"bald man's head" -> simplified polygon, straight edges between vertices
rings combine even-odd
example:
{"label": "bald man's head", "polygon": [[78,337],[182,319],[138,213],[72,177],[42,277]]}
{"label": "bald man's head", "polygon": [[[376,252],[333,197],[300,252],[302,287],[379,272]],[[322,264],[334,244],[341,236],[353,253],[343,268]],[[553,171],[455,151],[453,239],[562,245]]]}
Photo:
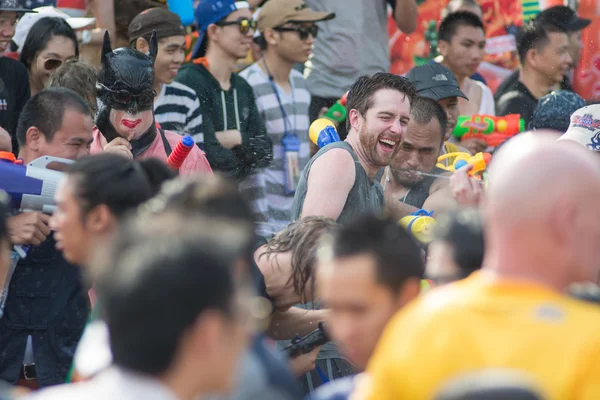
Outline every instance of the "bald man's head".
{"label": "bald man's head", "polygon": [[[498,151],[490,168],[485,210],[488,237],[497,252],[507,251],[519,247],[530,252],[540,252],[540,257],[547,257],[557,268],[555,272],[569,274],[568,279],[579,280],[596,279],[600,262],[600,209],[597,204],[600,199],[600,162],[590,152],[578,145],[555,141],[559,135],[551,132],[536,131],[535,134],[522,134],[510,141]],[[547,266],[546,272],[550,274],[551,266]]]}
{"label": "bald man's head", "polygon": [[4,129],[0,127],[0,151],[12,152],[12,143],[11,138],[8,132]]}

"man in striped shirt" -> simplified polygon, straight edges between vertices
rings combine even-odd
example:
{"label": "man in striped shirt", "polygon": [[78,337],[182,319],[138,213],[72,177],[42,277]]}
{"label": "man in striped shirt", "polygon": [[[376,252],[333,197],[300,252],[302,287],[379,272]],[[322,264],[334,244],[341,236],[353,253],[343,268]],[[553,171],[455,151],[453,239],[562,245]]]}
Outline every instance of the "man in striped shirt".
{"label": "man in striped shirt", "polygon": [[271,0],[261,9],[258,19],[258,28],[261,34],[258,40],[263,53],[263,58],[239,74],[252,86],[258,109],[273,143],[273,161],[270,166],[255,173],[256,187],[262,187],[263,197],[255,198],[254,207],[267,217],[267,222],[261,232],[265,234],[278,232],[291,222],[295,187],[301,173],[310,158],[310,148],[308,131],[310,96],[304,79],[301,73],[293,69],[294,64],[306,62],[310,54],[318,29],[315,22],[333,18],[334,14],[312,11],[300,1]]}
{"label": "man in striped shirt", "polygon": [[199,100],[195,92],[190,88],[180,83],[174,81],[176,75],[184,60],[185,36],[185,31],[180,19],[177,15],[164,8],[152,8],[142,12],[135,17],[129,26],[129,35],[131,46],[144,53],[149,52],[149,39],[154,29],[159,41],[158,53],[154,65],[154,89],[157,93],[154,103],[155,119],[163,129],[190,135],[202,149],[204,140],[202,126],[202,117]]}

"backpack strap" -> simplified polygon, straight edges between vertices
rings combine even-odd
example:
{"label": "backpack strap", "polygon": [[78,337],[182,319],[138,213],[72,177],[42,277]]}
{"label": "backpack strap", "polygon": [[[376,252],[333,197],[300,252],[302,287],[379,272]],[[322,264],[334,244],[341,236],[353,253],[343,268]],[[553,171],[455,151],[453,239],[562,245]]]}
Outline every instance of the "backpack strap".
{"label": "backpack strap", "polygon": [[172,152],[172,148],[166,137],[165,133],[164,133],[163,129],[159,129],[159,131],[165,150],[168,159]]}

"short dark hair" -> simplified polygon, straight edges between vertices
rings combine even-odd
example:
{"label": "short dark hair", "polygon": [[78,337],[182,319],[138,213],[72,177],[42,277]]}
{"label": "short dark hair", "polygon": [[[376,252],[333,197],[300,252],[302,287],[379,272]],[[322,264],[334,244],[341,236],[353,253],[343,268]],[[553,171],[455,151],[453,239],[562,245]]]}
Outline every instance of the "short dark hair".
{"label": "short dark hair", "polygon": [[103,272],[97,281],[98,294],[102,299],[102,310],[109,329],[111,350],[116,365],[136,372],[154,375],[164,373],[174,361],[183,335],[202,313],[212,309],[228,319],[233,319],[233,297],[236,291],[232,266],[236,261],[239,244],[245,240],[237,228],[225,222],[179,215],[175,213],[167,213],[147,218],[138,218],[121,224],[116,237],[99,267]]}
{"label": "short dark hair", "polygon": [[547,33],[553,32],[560,33],[565,33],[559,27],[546,23],[537,22],[534,20],[523,25],[523,26],[517,35],[517,48],[519,59],[522,65],[525,64],[527,53],[533,49],[541,50],[548,44],[550,40]]}
{"label": "short dark hair", "polygon": [[62,36],[72,40],[75,50],[76,57],[79,57],[79,51],[77,38],[75,32],[68,23],[64,19],[55,17],[44,17],[39,20],[31,27],[21,51],[20,60],[29,70],[34,59],[47,45],[50,40],[56,36]]}
{"label": "short dark hair", "polygon": [[[348,115],[351,109],[356,109],[360,114],[364,116],[368,110],[373,106],[373,97],[374,93],[381,89],[390,89],[398,91],[404,94],[412,104],[413,99],[416,95],[416,90],[414,84],[404,77],[389,73],[380,72],[371,76],[365,75],[360,77],[355,81],[348,94],[346,107]],[[351,129],[350,118],[347,118],[346,126],[348,131]]]}
{"label": "short dark hair", "polygon": [[130,160],[118,155],[109,153],[101,153],[78,160],[68,168],[67,174],[74,178],[75,186],[74,194],[82,211],[83,217],[96,206],[106,205],[117,218],[123,217],[127,212],[132,210],[155,195],[159,190],[162,183],[167,179],[174,178],[177,174],[170,169],[162,161],[152,158],[138,161]]}
{"label": "short dark hair", "polygon": [[381,217],[370,215],[364,215],[339,229],[333,236],[331,243],[331,257],[340,258],[362,255],[369,255],[374,258],[376,266],[376,278],[378,283],[388,287],[395,293],[401,290],[406,280],[411,278],[422,279],[424,274],[424,266],[419,247],[409,233],[399,225],[397,221],[390,217]]}
{"label": "short dark hair", "polygon": [[454,261],[459,268],[461,277],[465,277],[469,275],[473,272],[480,269],[483,263],[484,251],[484,242],[483,223],[478,211],[467,209],[443,216],[438,219],[439,224],[436,233],[436,240],[440,240],[448,244],[452,248]]}
{"label": "short dark hair", "polygon": [[16,132],[19,147],[25,146],[27,130],[31,127],[36,127],[41,131],[48,142],[52,141],[55,134],[61,127],[65,111],[71,109],[82,114],[91,116],[91,112],[88,105],[77,93],[70,89],[64,88],[46,88],[39,92],[28,100],[24,106],[19,117]]}
{"label": "short dark hair", "polygon": [[485,32],[485,28],[480,18],[476,15],[470,12],[464,11],[460,11],[451,13],[441,21],[438,31],[438,40],[447,42],[451,42],[459,27],[464,26],[479,28]]}
{"label": "short dark hair", "polygon": [[443,142],[445,138],[445,134],[448,122],[446,113],[440,104],[436,101],[432,99],[417,96],[413,101],[411,107],[411,112],[410,116],[413,121],[419,124],[427,124],[434,118],[438,121],[441,129],[441,141]]}
{"label": "short dark hair", "polygon": [[97,71],[91,66],[79,60],[69,60],[60,67],[52,74],[50,87],[64,87],[73,90],[83,98],[88,104],[93,115],[97,111],[96,97]]}

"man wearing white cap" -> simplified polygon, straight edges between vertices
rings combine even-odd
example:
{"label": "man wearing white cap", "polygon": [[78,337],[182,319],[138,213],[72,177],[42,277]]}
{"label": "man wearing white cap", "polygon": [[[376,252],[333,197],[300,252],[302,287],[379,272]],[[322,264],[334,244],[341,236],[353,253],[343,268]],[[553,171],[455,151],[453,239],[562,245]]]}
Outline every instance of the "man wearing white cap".
{"label": "man wearing white cap", "polygon": [[600,152],[600,104],[591,105],[581,108],[573,113],[571,117],[571,121],[568,130],[557,140],[566,140],[573,141],[580,144],[593,152]]}
{"label": "man wearing white cap", "polygon": [[30,96],[30,90],[28,74],[24,65],[19,62],[5,56],[12,38],[15,33],[15,26],[20,16],[24,13],[29,13],[33,10],[24,7],[16,0],[0,0],[0,126],[11,134],[13,151],[16,151],[17,147],[15,132],[18,119],[20,112]]}

